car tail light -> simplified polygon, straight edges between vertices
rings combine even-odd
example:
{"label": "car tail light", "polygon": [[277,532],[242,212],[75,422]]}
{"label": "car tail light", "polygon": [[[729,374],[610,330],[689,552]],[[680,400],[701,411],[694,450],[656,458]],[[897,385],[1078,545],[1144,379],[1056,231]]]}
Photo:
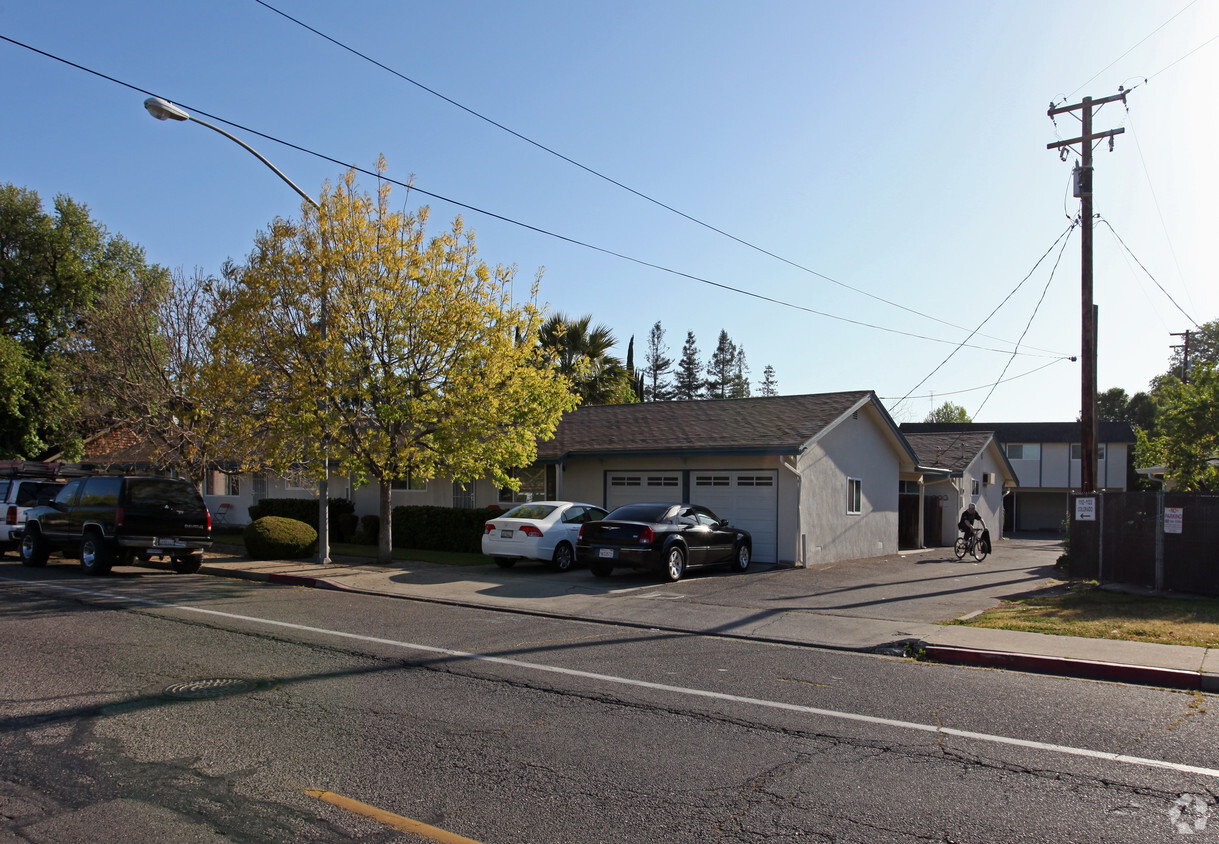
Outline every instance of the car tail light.
{"label": "car tail light", "polygon": [[484,529],[484,534],[490,534],[496,530],[496,526],[491,522],[486,522]]}
{"label": "car tail light", "polygon": [[206,530],[210,532],[212,529],[212,517],[210,511],[205,508],[206,518]]}
{"label": "car tail light", "polygon": [[519,530],[519,532],[527,536],[536,538],[540,538],[543,536],[543,532],[538,528],[532,525],[524,525]]}
{"label": "car tail light", "polygon": [[122,506],[121,506],[116,509],[115,524],[116,528],[123,526],[124,522],[124,510]]}
{"label": "car tail light", "polygon": [[584,532],[585,534],[585,523],[581,523],[578,533],[577,542],[585,540]]}
{"label": "car tail light", "polygon": [[6,517],[6,525],[17,525],[17,510],[16,506],[8,506]]}
{"label": "car tail light", "polygon": [[650,527],[644,526],[640,533],[639,544],[644,545],[650,545],[654,540],[654,533]]}

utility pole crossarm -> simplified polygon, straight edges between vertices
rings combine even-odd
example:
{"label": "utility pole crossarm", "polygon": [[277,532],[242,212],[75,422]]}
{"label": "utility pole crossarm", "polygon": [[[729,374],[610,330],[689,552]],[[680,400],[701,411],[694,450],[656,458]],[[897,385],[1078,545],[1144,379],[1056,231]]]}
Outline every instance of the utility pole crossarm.
{"label": "utility pole crossarm", "polygon": [[1082,109],[1086,105],[1095,107],[1112,102],[1119,101],[1125,102],[1126,97],[1129,91],[1122,91],[1118,94],[1098,99],[1086,98],[1085,101],[1071,105],[1055,107],[1051,106],[1047,113],[1048,116],[1053,117],[1059,114]]}
{"label": "utility pole crossarm", "polygon": [[1124,127],[1092,134],[1090,137],[1078,137],[1073,139],[1047,144],[1047,149],[1052,149],[1070,146],[1087,141],[1095,141],[1107,137],[1111,137],[1125,133]]}

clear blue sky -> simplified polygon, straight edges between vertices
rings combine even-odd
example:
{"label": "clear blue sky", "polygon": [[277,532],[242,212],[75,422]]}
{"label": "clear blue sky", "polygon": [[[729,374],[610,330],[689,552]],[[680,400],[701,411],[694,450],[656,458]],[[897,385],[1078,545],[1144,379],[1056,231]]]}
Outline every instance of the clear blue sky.
{"label": "clear blue sky", "polygon": [[[552,311],[591,315],[616,331],[622,357],[633,334],[639,366],[650,325],[660,319],[674,360],[691,329],[706,360],[722,328],[745,349],[755,382],[773,364],[782,394],[873,388],[900,421],[916,421],[947,399],[961,405],[978,421],[1068,421],[1079,414],[1079,366],[1058,358],[1080,352],[1080,241],[1076,231],[1050,280],[1056,249],[972,341],[917,387],[1024,279],[1078,213],[1066,164],[1046,144],[1079,134],[1074,117],[1047,118],[1048,105],[1134,89],[1128,100],[1097,112],[1096,130],[1125,127],[1126,133],[1096,151],[1095,207],[1134,255],[1100,222],[1095,233],[1096,298],[1100,311],[1098,386],[1138,391],[1166,367],[1174,333],[1219,317],[1216,276],[1219,115],[1219,2],[1032,2],[579,2],[448,3],[267,0],[273,6],[403,75],[573,160],[784,260],[712,232],[532,146],[249,0],[198,3],[42,1],[0,3],[0,34],[181,104],[349,164],[370,168],[383,152],[393,177],[449,199],[670,270],[800,307],[784,306],[612,256],[400,189],[397,202],[430,205],[436,226],[463,212],[488,263],[517,264],[519,295],[543,266],[542,299]],[[0,41],[0,180],[83,201],[106,227],[142,245],[157,264],[218,273],[225,259],[243,260],[256,232],[276,217],[299,214],[299,198],[245,150],[198,125],[156,122],[142,108],[144,94]],[[231,128],[313,195],[344,168],[282,144]],[[1008,358],[1031,317],[1020,355]]]}

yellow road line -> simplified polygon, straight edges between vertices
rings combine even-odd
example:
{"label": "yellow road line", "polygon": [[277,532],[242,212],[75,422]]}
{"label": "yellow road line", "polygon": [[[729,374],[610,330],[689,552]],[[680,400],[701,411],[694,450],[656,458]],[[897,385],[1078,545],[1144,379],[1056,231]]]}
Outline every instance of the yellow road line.
{"label": "yellow road line", "polygon": [[304,793],[319,800],[327,802],[354,813],[367,817],[392,828],[424,837],[443,844],[479,844],[479,842],[415,820],[388,812],[332,792],[316,789],[303,789]]}

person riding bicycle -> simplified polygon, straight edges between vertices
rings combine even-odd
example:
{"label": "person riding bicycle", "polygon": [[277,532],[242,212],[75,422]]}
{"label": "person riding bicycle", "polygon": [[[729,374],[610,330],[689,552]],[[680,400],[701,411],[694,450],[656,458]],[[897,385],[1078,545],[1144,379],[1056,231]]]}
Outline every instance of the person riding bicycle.
{"label": "person riding bicycle", "polygon": [[972,501],[962,514],[958,524],[958,528],[962,533],[962,537],[967,544],[970,542],[974,534],[974,522],[980,522],[983,528],[987,527],[981,515],[977,510],[975,505]]}

